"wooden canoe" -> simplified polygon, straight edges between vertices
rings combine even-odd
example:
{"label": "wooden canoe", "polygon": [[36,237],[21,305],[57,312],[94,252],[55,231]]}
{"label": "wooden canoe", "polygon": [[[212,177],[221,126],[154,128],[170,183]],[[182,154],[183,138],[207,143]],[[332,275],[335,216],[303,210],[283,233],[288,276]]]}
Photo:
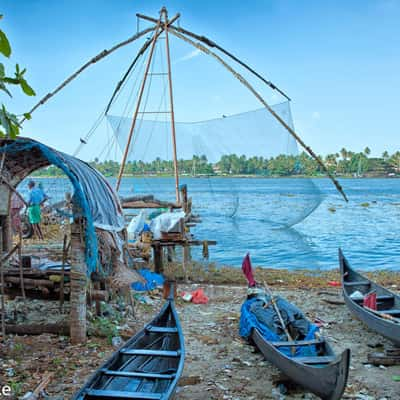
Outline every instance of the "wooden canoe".
{"label": "wooden canoe", "polygon": [[75,395],[74,400],[97,400],[104,399],[111,400],[115,399],[156,400],[164,400],[171,399],[175,392],[178,381],[182,373],[185,355],[183,334],[175,308],[173,298],[169,298],[158,315],[138,333],[127,342],[98,370],[94,374],[80,391]]}
{"label": "wooden canoe", "polygon": [[[347,306],[353,314],[372,330],[380,334],[390,340],[399,347],[400,345],[400,296],[396,295],[383,287],[375,283],[364,276],[354,271],[340,249],[339,250],[339,261],[344,300]],[[377,296],[377,309],[376,311],[363,307],[363,299],[354,299],[350,297],[354,291],[358,291],[364,294],[375,292]]]}
{"label": "wooden canoe", "polygon": [[[350,359],[350,350],[346,349],[340,356],[336,356],[334,352],[328,343],[324,338],[304,341],[293,341],[271,342],[266,340],[257,329],[254,329],[251,336],[252,341],[268,361],[272,363],[286,375],[290,379],[311,392],[325,400],[338,400],[341,398],[346,386],[348,375]],[[283,347],[306,347],[315,345],[318,352],[318,356],[291,357],[278,350]]]}

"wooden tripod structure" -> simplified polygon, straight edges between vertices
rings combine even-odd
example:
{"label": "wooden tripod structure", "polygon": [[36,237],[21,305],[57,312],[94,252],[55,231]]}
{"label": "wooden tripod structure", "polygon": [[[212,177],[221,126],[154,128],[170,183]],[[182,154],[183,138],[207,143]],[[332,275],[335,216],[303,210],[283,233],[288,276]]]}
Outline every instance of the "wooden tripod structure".
{"label": "wooden tripod structure", "polygon": [[[163,32],[165,32],[166,51],[168,71],[171,121],[171,129],[173,149],[176,195],[177,204],[180,204],[179,191],[179,180],[178,165],[176,157],[176,144],[172,86],[169,44],[169,33],[170,33],[215,59],[221,64],[236,78],[245,86],[300,145],[320,166],[346,201],[349,201],[340,184],[317,154],[305,143],[293,128],[286,123],[244,77],[216,53],[210,50],[211,48],[219,51],[252,74],[264,83],[290,101],[289,96],[270,81],[266,79],[237,57],[208,38],[194,33],[173,24],[178,20],[181,14],[176,14],[172,19],[168,19],[167,9],[162,7],[159,18],[154,18],[137,13],[138,18],[154,23],[155,25],[136,34],[108,50],[104,50],[96,56],[91,59],[63,82],[52,92],[43,97],[29,112],[31,114],[40,106],[46,102],[73,80],[88,67],[120,48],[138,39],[148,33],[153,32],[152,38],[143,45],[127,72],[117,86],[107,107],[107,112],[117,93],[128,76],[130,71],[139,58],[150,46],[150,53],[148,58],[145,72],[130,130],[119,173],[116,188],[119,189],[126,162],[138,115],[140,113],[139,109],[147,79],[156,41]],[[191,39],[196,39],[196,42]]]}
{"label": "wooden tripod structure", "polygon": [[[176,137],[173,95],[169,40],[168,33],[170,26],[179,16],[178,13],[173,19],[169,20],[167,10],[164,6],[161,10],[159,19],[155,21],[156,26],[151,40],[149,56],[148,57],[143,79],[141,85],[132,122],[122,160],[116,184],[116,190],[119,190],[121,181],[129,151],[137,120],[140,113],[140,109],[146,84],[154,54],[155,44],[163,31],[165,35],[165,40],[167,64],[167,68],[169,95],[170,110],[160,112],[162,113],[170,113],[173,157],[175,183],[176,203],[180,205],[179,176],[176,146]],[[138,15],[139,18],[148,20],[153,18]]]}

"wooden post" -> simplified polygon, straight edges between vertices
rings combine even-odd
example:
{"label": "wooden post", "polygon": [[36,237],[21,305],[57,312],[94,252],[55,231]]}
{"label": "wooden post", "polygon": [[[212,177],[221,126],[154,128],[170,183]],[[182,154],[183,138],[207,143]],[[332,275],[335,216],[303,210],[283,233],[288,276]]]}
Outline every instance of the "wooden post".
{"label": "wooden post", "polygon": [[187,185],[185,184],[183,185],[181,185],[181,192],[182,208],[183,210],[187,215],[188,211],[188,204],[187,189]]}
{"label": "wooden post", "polygon": [[190,247],[187,243],[183,244],[183,261],[182,266],[184,274],[185,283],[188,283],[188,276],[187,269],[188,263],[190,259]]}
{"label": "wooden post", "polygon": [[160,244],[158,243],[156,243],[153,247],[154,262],[155,270],[156,273],[162,273],[164,269],[163,266],[163,259],[162,248]]}
{"label": "wooden post", "polygon": [[13,243],[12,234],[12,228],[11,217],[12,216],[8,215],[4,217],[3,237],[3,250],[6,251],[10,251],[12,247]]}
{"label": "wooden post", "polygon": [[24,278],[22,260],[22,235],[20,229],[19,232],[19,240],[18,249],[19,269],[20,277],[21,293],[24,300],[26,299],[25,290]]}
{"label": "wooden post", "polygon": [[63,311],[64,299],[64,290],[65,270],[65,265],[67,258],[67,235],[64,235],[63,243],[62,264],[62,271],[60,285],[60,290],[59,309],[61,313]]}
{"label": "wooden post", "polygon": [[6,314],[5,309],[5,288],[3,265],[2,257],[3,251],[3,243],[2,226],[0,226],[0,260],[1,292],[1,322],[2,340],[5,341],[6,337],[6,333],[5,314]]}
{"label": "wooden post", "polygon": [[85,343],[87,338],[86,316],[87,306],[87,296],[86,291],[87,281],[85,257],[85,251],[83,237],[83,219],[78,217],[79,218],[74,218],[74,221],[71,225],[71,252],[70,295],[70,329],[71,343],[76,344]]}
{"label": "wooden post", "polygon": [[[102,315],[101,308],[101,303],[99,299],[97,298],[96,297],[95,302],[96,316],[100,316]],[[100,282],[94,282],[94,290],[99,291],[100,291],[101,287],[100,286]]]}

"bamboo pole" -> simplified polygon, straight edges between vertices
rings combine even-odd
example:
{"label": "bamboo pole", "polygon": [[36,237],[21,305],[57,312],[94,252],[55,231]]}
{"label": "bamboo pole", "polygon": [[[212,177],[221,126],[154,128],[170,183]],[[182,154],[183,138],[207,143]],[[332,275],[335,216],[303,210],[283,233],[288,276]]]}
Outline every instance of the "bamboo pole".
{"label": "bamboo pole", "polygon": [[[112,48],[104,50],[92,58],[76,71],[64,81],[55,89],[51,92],[46,95],[36,104],[33,107],[27,114],[32,114],[36,109],[48,101],[52,97],[56,94],[66,86],[79,75],[87,68],[91,65],[96,63],[100,60],[104,58],[112,53],[118,49],[128,44],[133,42],[141,37],[146,34],[154,30],[154,27],[150,27],[132,36],[126,40],[119,43],[113,46]],[[26,119],[25,116],[20,122],[21,125]]]}
{"label": "bamboo pole", "polygon": [[151,45],[150,52],[147,62],[144,75],[139,93],[138,99],[136,105],[135,111],[133,117],[131,127],[128,136],[127,142],[123,156],[119,172],[116,185],[116,191],[118,191],[120,187],[122,176],[124,172],[126,162],[129,151],[130,146],[136,124],[137,118],[139,111],[147,79],[149,70],[153,56],[154,51],[161,23],[161,20],[159,20],[155,29],[155,32],[153,36]]}
{"label": "bamboo pole", "polygon": [[227,63],[219,56],[201,44],[190,39],[174,30],[169,31],[177,37],[197,48],[206,54],[211,56],[214,58],[233,74],[242,84],[250,90],[253,94],[273,116],[296,140],[311,156],[319,164],[326,174],[331,180],[346,202],[349,202],[340,184],[330,172],[323,162],[314,152],[282,118],[278,115],[257,91],[252,87],[248,81]]}
{"label": "bamboo pole", "polygon": [[171,130],[173,149],[173,156],[174,170],[175,180],[176,202],[180,204],[179,179],[178,163],[177,159],[176,140],[175,122],[174,109],[173,94],[172,79],[171,68],[170,53],[169,42],[168,29],[169,31],[168,22],[168,16],[167,9],[163,6],[161,13],[164,17],[164,23],[166,51],[167,61],[168,74],[169,92],[170,103],[171,123]]}

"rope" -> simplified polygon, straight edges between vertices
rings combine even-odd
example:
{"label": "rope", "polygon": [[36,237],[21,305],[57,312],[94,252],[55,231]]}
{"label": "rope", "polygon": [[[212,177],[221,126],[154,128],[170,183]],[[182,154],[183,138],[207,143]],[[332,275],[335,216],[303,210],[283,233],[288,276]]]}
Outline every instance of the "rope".
{"label": "rope", "polygon": [[292,101],[286,93],[285,93],[270,81],[266,79],[249,66],[232,54],[211,40],[204,36],[198,35],[178,26],[178,27],[171,26],[170,28],[187,35],[191,37],[204,43],[210,47],[213,47],[219,50],[226,55],[242,66],[261,80],[271,88],[277,91],[289,101]]}
{"label": "rope", "polygon": [[206,54],[211,56],[214,58],[233,74],[242,84],[250,90],[253,94],[264,106],[298,142],[316,161],[330,178],[337,189],[342,195],[345,201],[348,202],[347,197],[340,184],[328,169],[322,161],[309,146],[307,146],[294,130],[279,116],[263,98],[250,84],[244,77],[237,72],[219,56],[201,44],[193,41],[175,30],[171,30],[171,33],[186,42],[197,48]]}
{"label": "rope", "polygon": [[[64,81],[55,89],[51,92],[46,95],[36,104],[33,107],[28,113],[30,115],[39,107],[48,101],[52,97],[65,87],[86,69],[91,65],[96,63],[102,59],[109,55],[118,49],[138,39],[142,36],[154,30],[156,27],[150,27],[132,36],[126,40],[115,45],[112,48],[104,50],[91,59],[70,76]],[[26,120],[25,116],[20,123],[21,124]]]}

